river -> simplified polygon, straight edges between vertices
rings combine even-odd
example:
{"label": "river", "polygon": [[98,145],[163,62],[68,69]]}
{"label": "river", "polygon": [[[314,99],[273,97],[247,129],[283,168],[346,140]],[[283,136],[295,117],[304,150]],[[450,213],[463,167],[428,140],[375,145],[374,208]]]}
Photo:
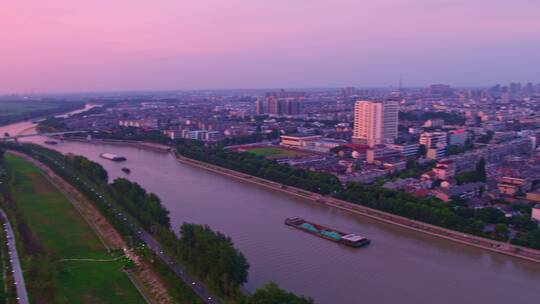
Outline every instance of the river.
{"label": "river", "polygon": [[[170,212],[173,227],[177,230],[183,222],[205,224],[230,236],[236,245],[246,256],[251,266],[247,290],[252,291],[269,281],[276,282],[285,289],[312,297],[316,303],[328,304],[339,303],[449,303],[538,303],[540,296],[540,265],[425,235],[351,214],[309,201],[293,197],[177,162],[170,154],[117,145],[63,142],[49,147],[65,153],[81,154],[103,165],[109,173],[110,178],[126,177],[158,195]],[[373,241],[370,246],[358,249],[348,248],[310,235],[284,225],[284,218],[298,216],[340,230],[365,235]],[[16,134],[21,131],[30,132],[31,122],[25,122],[0,127],[0,133]],[[116,163],[98,157],[104,151],[126,156],[127,162]],[[43,145],[44,138],[33,137],[22,139]],[[130,168],[132,174],[126,175],[121,171],[122,166]]]}

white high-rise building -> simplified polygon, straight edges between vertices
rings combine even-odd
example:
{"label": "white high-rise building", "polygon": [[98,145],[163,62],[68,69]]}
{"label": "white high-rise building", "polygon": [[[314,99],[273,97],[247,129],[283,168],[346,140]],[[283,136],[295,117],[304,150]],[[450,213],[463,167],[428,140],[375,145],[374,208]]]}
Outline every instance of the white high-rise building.
{"label": "white high-rise building", "polygon": [[380,144],[393,143],[398,134],[398,119],[399,105],[397,101],[357,101],[355,105],[355,113],[353,137],[354,139],[363,141],[370,146]]}

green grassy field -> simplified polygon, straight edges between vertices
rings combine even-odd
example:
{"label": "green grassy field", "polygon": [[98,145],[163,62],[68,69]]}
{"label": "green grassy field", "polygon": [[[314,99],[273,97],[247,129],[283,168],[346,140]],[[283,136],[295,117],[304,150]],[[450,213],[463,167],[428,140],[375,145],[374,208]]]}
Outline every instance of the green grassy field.
{"label": "green grassy field", "polygon": [[74,110],[83,106],[83,103],[79,102],[55,101],[29,101],[15,100],[17,101],[2,100],[0,103],[0,126],[20,121],[57,114]]}
{"label": "green grassy field", "polygon": [[[63,194],[47,181],[37,168],[25,160],[6,154],[6,164],[14,176],[13,185],[13,193],[18,212],[22,214],[32,232],[46,251],[51,255],[59,270],[58,283],[58,292],[61,299],[66,303],[146,303],[126,275],[121,270],[123,264],[122,260],[110,261],[63,261],[63,259],[93,259],[108,260],[113,258],[107,251],[96,235]],[[32,284],[32,278],[26,278],[28,284]]]}
{"label": "green grassy field", "polygon": [[57,108],[59,106],[58,102],[36,102],[14,101],[0,101],[0,116],[8,116],[26,114],[38,111],[48,110]]}
{"label": "green grassy field", "polygon": [[299,157],[308,155],[310,154],[306,152],[294,151],[277,147],[262,147],[260,148],[256,148],[247,150],[247,152],[251,153],[271,159],[277,159],[295,157]]}
{"label": "green grassy field", "polygon": [[[6,238],[3,231],[1,232],[0,233],[0,240],[2,248],[0,250],[0,267],[2,267],[2,269],[8,269],[7,266],[7,257],[8,255],[6,251],[6,245],[4,245],[6,242]],[[4,276],[2,273],[0,276],[0,303],[6,303],[7,297],[7,292],[5,289],[6,286],[4,280]]]}

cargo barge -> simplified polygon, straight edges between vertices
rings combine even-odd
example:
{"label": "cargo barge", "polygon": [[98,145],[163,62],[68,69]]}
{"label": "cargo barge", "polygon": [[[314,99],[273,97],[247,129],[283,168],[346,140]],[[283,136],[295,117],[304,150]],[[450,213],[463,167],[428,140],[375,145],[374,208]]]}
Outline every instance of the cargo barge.
{"label": "cargo barge", "polygon": [[297,217],[289,218],[285,219],[285,224],[306,232],[328,240],[336,242],[347,246],[356,248],[364,246],[370,244],[370,240],[365,237],[358,235],[350,233],[346,233],[317,224],[313,223]]}
{"label": "cargo barge", "polygon": [[103,153],[99,155],[102,158],[107,159],[113,161],[119,162],[120,161],[125,161],[126,159],[125,157],[117,155],[110,153]]}

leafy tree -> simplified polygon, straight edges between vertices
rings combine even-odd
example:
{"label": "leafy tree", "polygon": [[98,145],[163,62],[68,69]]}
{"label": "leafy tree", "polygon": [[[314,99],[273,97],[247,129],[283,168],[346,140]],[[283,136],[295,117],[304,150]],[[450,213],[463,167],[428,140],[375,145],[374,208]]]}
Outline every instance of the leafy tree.
{"label": "leafy tree", "polygon": [[233,296],[239,293],[239,287],[247,281],[249,265],[243,254],[235,248],[230,238],[218,232],[215,232],[206,226],[184,223],[180,229],[180,237],[177,248],[177,252],[181,259],[189,263],[197,274],[216,288],[223,294],[227,296]]}
{"label": "leafy tree", "polygon": [[252,175],[267,179],[284,184],[323,194],[329,194],[339,192],[342,186],[337,177],[331,174],[300,169],[292,168],[288,165],[278,163],[274,160],[269,160],[251,153],[243,152],[236,152],[225,149],[219,144],[209,145],[205,145],[201,142],[189,140],[178,140],[177,148],[177,152],[183,156]]}
{"label": "leafy tree", "polygon": [[501,236],[505,237],[508,231],[508,228],[506,224],[502,223],[499,223],[495,225],[495,232],[500,236]]}
{"label": "leafy tree", "polygon": [[406,163],[406,169],[402,171],[396,172],[389,175],[384,179],[380,180],[386,181],[390,179],[401,178],[415,178],[433,169],[436,165],[436,161],[431,161],[423,164],[419,164],[414,158],[409,158]]}
{"label": "leafy tree", "polygon": [[152,193],[148,193],[139,185],[124,178],[116,178],[110,186],[109,192],[112,198],[121,205],[142,224],[145,229],[151,230],[155,230],[155,225],[168,229],[170,228],[170,223],[169,212],[161,203],[159,197]]}
{"label": "leafy tree", "polygon": [[272,282],[261,288],[257,289],[253,295],[249,296],[245,304],[310,304],[314,303],[313,300],[306,298],[302,296],[298,296],[292,293],[283,290],[276,284]]}
{"label": "leafy tree", "polygon": [[477,162],[475,169],[476,170],[462,172],[454,177],[456,181],[459,185],[466,183],[477,182],[486,182],[487,179],[485,167],[485,162],[484,157]]}
{"label": "leafy tree", "polygon": [[462,146],[458,145],[452,145],[448,146],[447,150],[447,154],[450,155],[454,155],[463,153],[470,150],[474,148],[474,147],[470,142],[468,139],[466,144]]}
{"label": "leafy tree", "polygon": [[532,220],[531,220],[529,216],[512,216],[510,220],[510,224],[516,229],[523,231],[527,231],[534,230],[538,225]]}
{"label": "leafy tree", "polygon": [[529,216],[527,218],[531,217],[530,216],[532,211],[532,209],[531,205],[527,204],[511,204],[510,206],[511,210],[516,211],[518,211]]}
{"label": "leafy tree", "polygon": [[91,161],[85,157],[81,156],[68,156],[67,161],[74,169],[83,174],[91,180],[99,184],[106,183],[108,179],[108,173],[101,165]]}
{"label": "leafy tree", "polygon": [[485,163],[485,159],[483,158],[481,158],[476,165],[476,169],[475,170],[476,174],[476,178],[477,180],[482,182],[486,182],[486,176]]}
{"label": "leafy tree", "polygon": [[57,131],[65,129],[65,124],[62,119],[54,117],[48,117],[43,121],[39,123],[37,127],[38,131],[43,132]]}
{"label": "leafy tree", "polygon": [[452,204],[447,204],[435,198],[418,198],[407,193],[355,183],[348,183],[345,190],[339,193],[337,197],[351,202],[364,205],[373,208],[400,215],[432,224],[461,231],[478,234],[482,232],[483,226],[482,221],[476,220],[471,216],[472,212],[468,212],[468,218],[455,212],[462,209],[454,209]]}
{"label": "leafy tree", "polygon": [[424,157],[427,153],[427,147],[425,145],[421,144],[418,149],[417,153],[417,157]]}
{"label": "leafy tree", "polygon": [[459,196],[453,196],[452,195],[450,204],[451,203],[457,206],[467,207],[468,206],[467,201]]}
{"label": "leafy tree", "polygon": [[462,125],[465,123],[466,119],[464,116],[458,113],[436,112],[429,112],[416,110],[416,111],[403,112],[399,112],[399,120],[421,121],[425,121],[429,119],[434,119],[439,118],[450,124],[458,125]]}
{"label": "leafy tree", "polygon": [[540,249],[540,230],[538,229],[532,231],[527,234],[527,242],[529,246],[533,248]]}
{"label": "leafy tree", "polygon": [[498,209],[490,207],[478,209],[476,217],[481,220],[488,223],[492,223],[494,224],[503,222],[503,224],[506,220],[504,213]]}
{"label": "leafy tree", "polygon": [[144,141],[157,143],[162,144],[169,144],[171,141],[167,136],[158,130],[153,130],[149,131],[133,127],[118,127],[106,132],[93,132],[92,137],[101,139],[120,140]]}

